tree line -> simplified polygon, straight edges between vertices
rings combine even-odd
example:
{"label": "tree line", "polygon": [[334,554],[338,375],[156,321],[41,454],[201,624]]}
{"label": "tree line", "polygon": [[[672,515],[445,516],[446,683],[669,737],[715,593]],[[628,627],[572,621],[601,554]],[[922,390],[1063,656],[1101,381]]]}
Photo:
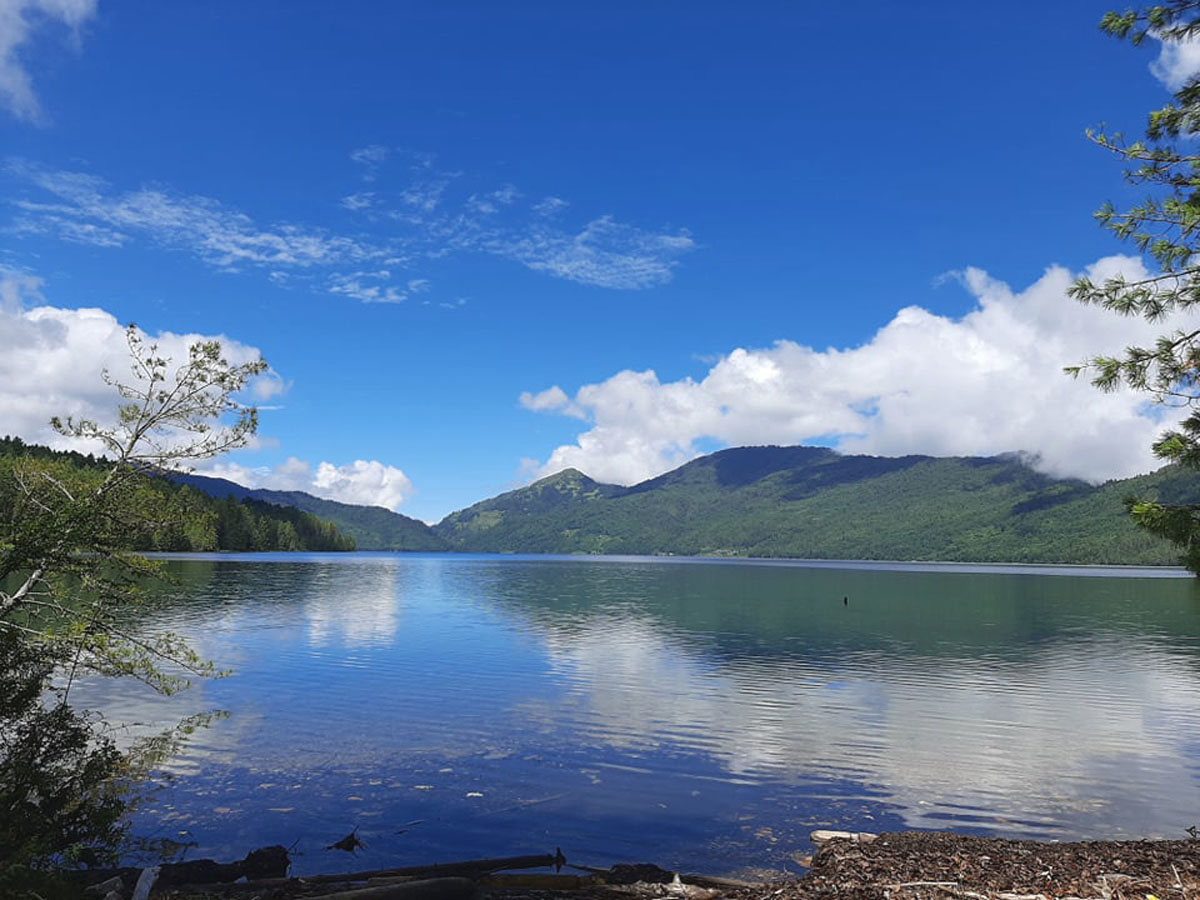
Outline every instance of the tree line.
{"label": "tree line", "polygon": [[[137,478],[138,508],[144,512],[126,529],[125,549],[139,551],[205,552],[210,551],[353,551],[356,543],[333,524],[301,510],[250,499],[214,498],[188,486],[146,474]],[[0,521],[14,521],[14,506],[18,501],[22,469],[34,464],[41,470],[52,468],[61,482],[73,484],[77,489],[98,486],[112,463],[102,457],[70,451],[58,451],[13,437],[0,438]]]}

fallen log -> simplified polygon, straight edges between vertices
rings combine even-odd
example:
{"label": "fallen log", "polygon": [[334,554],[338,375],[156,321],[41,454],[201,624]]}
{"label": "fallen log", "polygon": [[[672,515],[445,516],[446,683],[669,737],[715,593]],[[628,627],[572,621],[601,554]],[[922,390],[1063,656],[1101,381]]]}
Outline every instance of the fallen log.
{"label": "fallen log", "polygon": [[460,875],[468,876],[508,870],[550,867],[560,868],[567,862],[559,849],[554,855],[549,854],[480,859],[405,867],[397,867],[336,875],[304,876],[302,880],[310,884],[340,881],[365,881],[371,878],[402,876],[426,877]]}
{"label": "fallen log", "polygon": [[323,885],[361,883],[372,879],[409,878],[428,878],[460,876],[477,878],[495,872],[519,869],[554,867],[559,870],[567,861],[558,848],[554,854],[532,855],[481,859],[343,873],[269,878],[220,885],[220,889],[227,892],[260,890],[279,887],[302,885]]}
{"label": "fallen log", "polygon": [[[204,885],[235,881],[241,878],[254,879],[281,878],[286,875],[290,860],[286,848],[278,845],[253,850],[244,859],[229,863],[219,863],[211,859],[162,864],[154,884],[156,889],[179,886],[185,884]],[[91,869],[69,874],[86,885],[118,878],[127,884],[135,884],[144,870],[139,867],[124,867],[115,869]]]}
{"label": "fallen log", "polygon": [[483,888],[494,888],[506,890],[526,889],[531,890],[574,890],[602,882],[597,876],[585,876],[562,874],[525,873],[521,874],[491,874],[479,880],[478,885]]}
{"label": "fallen log", "polygon": [[478,888],[475,881],[468,878],[450,877],[400,882],[312,896],[305,900],[471,900],[476,896]]}

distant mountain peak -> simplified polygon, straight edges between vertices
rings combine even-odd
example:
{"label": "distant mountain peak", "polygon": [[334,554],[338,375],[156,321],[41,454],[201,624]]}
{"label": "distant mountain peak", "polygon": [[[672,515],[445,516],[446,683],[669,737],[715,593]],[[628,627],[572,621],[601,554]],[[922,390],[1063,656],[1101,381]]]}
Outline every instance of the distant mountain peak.
{"label": "distant mountain peak", "polygon": [[581,471],[573,467],[568,467],[545,477],[534,482],[535,485],[540,484],[547,484],[574,483],[586,482],[595,483],[594,480]]}
{"label": "distant mountain peak", "polygon": [[527,491],[537,494],[552,491],[564,496],[574,497],[592,494],[606,494],[623,489],[616,486],[599,483],[576,468],[568,467],[533,483],[520,491]]}

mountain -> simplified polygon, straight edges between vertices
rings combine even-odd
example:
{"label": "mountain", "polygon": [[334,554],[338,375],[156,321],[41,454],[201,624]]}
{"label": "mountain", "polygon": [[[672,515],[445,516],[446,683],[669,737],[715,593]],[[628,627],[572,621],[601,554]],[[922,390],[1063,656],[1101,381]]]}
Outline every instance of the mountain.
{"label": "mountain", "polygon": [[817,447],[748,447],[725,450],[697,459],[663,475],[629,488],[599,483],[572,468],[449,515],[433,529],[452,550],[480,552],[659,554],[856,559],[991,561],[1109,564],[1175,564],[1179,557],[1171,545],[1140,530],[1128,520],[1122,500],[1128,496],[1158,496],[1178,503],[1200,501],[1200,477],[1169,466],[1153,474],[1099,485],[1042,475],[1017,456],[937,458],[922,456],[891,458],[846,455]]}
{"label": "mountain", "polygon": [[171,480],[190,486],[210,496],[255,500],[284,507],[293,507],[333,523],[341,532],[354,539],[358,550],[443,551],[448,549],[446,543],[423,522],[393,512],[382,507],[353,505],[319,498],[303,492],[246,488],[228,480],[191,474],[172,474]]}

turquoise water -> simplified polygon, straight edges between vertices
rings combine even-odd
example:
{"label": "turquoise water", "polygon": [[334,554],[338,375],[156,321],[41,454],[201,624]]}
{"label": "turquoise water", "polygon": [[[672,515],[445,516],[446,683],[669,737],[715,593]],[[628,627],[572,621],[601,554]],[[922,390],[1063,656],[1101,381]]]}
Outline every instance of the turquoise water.
{"label": "turquoise water", "polygon": [[[137,816],[140,833],[194,844],[187,856],[237,857],[263,844],[293,845],[299,873],[562,849],[576,863],[651,860],[668,867],[716,874],[766,869],[796,872],[811,829],[951,828],[979,833],[1049,838],[1180,836],[1200,818],[1200,593],[1194,580],[1160,570],[791,564],[648,559],[264,554],[170,560],[179,584],[151,610],[149,627],[175,629],[233,674],[168,700],[149,696],[134,684],[87,684],[78,697],[144,729],[201,709],[220,708],[231,714],[196,736]],[[367,846],[356,858],[322,848],[354,828]]]}

